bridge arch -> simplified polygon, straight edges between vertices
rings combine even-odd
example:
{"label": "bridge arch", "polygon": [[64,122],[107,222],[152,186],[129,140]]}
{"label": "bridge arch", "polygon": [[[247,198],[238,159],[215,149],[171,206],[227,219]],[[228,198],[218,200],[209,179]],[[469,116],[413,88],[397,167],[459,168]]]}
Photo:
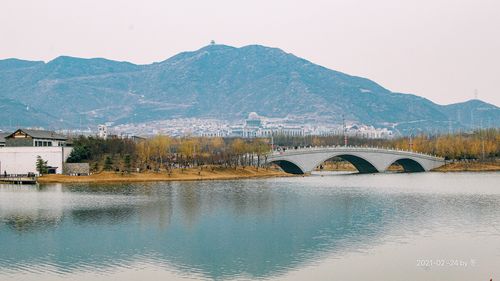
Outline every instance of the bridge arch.
{"label": "bridge arch", "polygon": [[284,172],[292,174],[305,174],[304,170],[301,168],[296,164],[290,161],[286,160],[275,160],[277,161],[273,161],[269,162],[278,165]]}
{"label": "bridge arch", "polygon": [[396,163],[404,169],[404,172],[424,172],[440,166],[444,164],[444,159],[439,157],[412,152],[378,148],[354,147],[320,147],[318,148],[307,148],[275,152],[271,153],[266,160],[267,163],[274,163],[283,169],[286,173],[301,174],[310,173],[319,165],[331,158],[338,157],[351,163],[361,173],[372,173],[383,172],[387,170],[391,164]]}
{"label": "bridge arch", "polygon": [[355,166],[359,173],[375,173],[379,172],[375,166],[368,160],[364,158],[355,155],[349,154],[340,154],[336,155],[333,155],[324,160],[317,164],[319,165],[326,161],[335,157],[341,158],[342,159],[350,163]]}
{"label": "bridge arch", "polygon": [[402,166],[404,170],[404,172],[410,173],[417,172],[424,172],[426,171],[422,164],[421,164],[416,160],[408,158],[401,158],[395,161],[394,161],[387,166],[385,170],[387,170],[392,164],[396,163]]}

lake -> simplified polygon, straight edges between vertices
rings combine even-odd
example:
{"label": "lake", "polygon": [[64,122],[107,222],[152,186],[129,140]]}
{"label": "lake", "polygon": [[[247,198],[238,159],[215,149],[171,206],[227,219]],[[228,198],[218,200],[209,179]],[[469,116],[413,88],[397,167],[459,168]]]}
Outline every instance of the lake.
{"label": "lake", "polygon": [[500,173],[437,173],[352,175],[325,172],[306,177],[297,177],[247,180],[116,184],[55,184],[36,186],[0,185],[0,280],[255,280],[490,280],[500,280]]}

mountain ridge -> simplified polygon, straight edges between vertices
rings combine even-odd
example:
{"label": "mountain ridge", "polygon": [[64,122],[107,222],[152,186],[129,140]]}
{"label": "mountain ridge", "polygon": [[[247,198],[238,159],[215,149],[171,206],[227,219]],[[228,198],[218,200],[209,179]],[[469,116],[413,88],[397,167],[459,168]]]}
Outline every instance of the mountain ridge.
{"label": "mountain ridge", "polygon": [[[455,128],[473,128],[478,121],[489,119],[491,124],[497,126],[500,122],[500,110],[497,106],[482,102],[470,101],[447,105],[440,105],[417,95],[392,92],[372,80],[332,70],[276,48],[271,48],[259,45],[250,45],[238,48],[224,45],[209,45],[194,51],[182,52],[160,62],[142,65],[99,58],[88,59],[66,56],[60,56],[48,62],[26,61],[15,59],[0,60],[0,98],[9,99],[43,112],[49,112],[60,120],[54,126],[74,128],[82,123],[87,126],[94,126],[99,123],[112,122],[118,124],[152,121],[183,117],[214,118],[233,120],[244,118],[249,112],[255,111],[270,117],[294,116],[304,121],[313,122],[340,123],[343,117],[349,120],[376,126],[401,126],[401,130],[427,130],[446,131],[451,122]],[[4,108],[8,115],[25,114],[27,125],[36,126],[42,123],[39,115],[30,121],[29,114],[19,111],[20,106]],[[427,124],[408,128],[397,124],[409,124],[423,119]],[[472,111],[473,118],[465,118]],[[7,125],[0,120],[0,127]]]}

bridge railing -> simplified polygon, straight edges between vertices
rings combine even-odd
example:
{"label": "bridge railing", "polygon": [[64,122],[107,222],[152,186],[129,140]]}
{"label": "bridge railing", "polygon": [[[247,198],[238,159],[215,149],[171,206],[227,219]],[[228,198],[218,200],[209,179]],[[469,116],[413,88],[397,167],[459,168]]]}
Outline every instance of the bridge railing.
{"label": "bridge railing", "polygon": [[272,151],[272,155],[282,155],[287,152],[300,151],[307,151],[322,150],[331,148],[346,149],[359,150],[374,151],[378,151],[382,150],[386,151],[401,152],[410,153],[416,155],[422,155],[439,158],[443,158],[436,155],[424,153],[417,152],[410,150],[399,149],[395,148],[383,147],[351,146],[333,145],[335,146],[312,146],[304,147],[306,146],[284,147],[278,147]]}

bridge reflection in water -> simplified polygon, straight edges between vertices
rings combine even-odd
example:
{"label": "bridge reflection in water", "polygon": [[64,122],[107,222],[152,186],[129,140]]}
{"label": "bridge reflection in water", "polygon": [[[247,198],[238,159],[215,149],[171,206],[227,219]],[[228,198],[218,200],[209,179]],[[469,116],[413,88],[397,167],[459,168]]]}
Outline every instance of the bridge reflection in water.
{"label": "bridge reflection in water", "polygon": [[[422,233],[438,233],[428,238],[436,243],[430,247],[417,251],[418,255],[470,255],[469,247],[457,247],[457,241],[463,241],[463,232],[476,235],[492,228],[500,216],[500,199],[494,175],[476,177],[476,181],[468,182],[472,175],[432,174],[399,175],[395,174],[335,177],[335,180],[318,177],[304,178],[300,177],[254,180],[101,185],[43,185],[39,188],[15,185],[0,185],[0,280],[124,280],[115,274],[123,272],[141,274],[146,269],[151,269],[152,275],[140,275],[126,280],[155,279],[166,276],[185,276],[198,279],[270,279],[292,273],[331,258],[343,257],[377,248],[387,242],[403,241],[390,251],[409,243],[421,247]],[[491,249],[492,253],[479,256],[482,262],[476,267],[486,272],[494,267],[489,264],[498,264],[498,251],[490,245],[499,245],[498,237],[488,232],[471,245],[482,254]],[[411,276],[425,272],[415,268],[413,256],[408,252],[407,261],[399,264],[405,274],[389,280],[403,280],[409,270]],[[443,252],[442,245],[451,238],[440,231],[441,227],[453,234],[452,252]],[[349,263],[343,267],[354,271],[360,270],[360,263]],[[475,280],[478,275],[464,277],[460,280]],[[387,262],[394,263],[393,256],[389,256]],[[340,268],[328,268],[330,273]]]}
{"label": "bridge reflection in water", "polygon": [[374,173],[386,171],[392,164],[396,163],[402,166],[405,172],[425,172],[441,166],[445,164],[444,158],[410,151],[397,150],[384,148],[356,147],[333,146],[331,147],[317,147],[293,149],[282,151],[276,151],[267,156],[267,163],[273,163],[279,166],[283,171],[293,174],[303,174],[312,172],[317,166],[330,159],[337,157],[349,162],[355,166],[359,173]]}

